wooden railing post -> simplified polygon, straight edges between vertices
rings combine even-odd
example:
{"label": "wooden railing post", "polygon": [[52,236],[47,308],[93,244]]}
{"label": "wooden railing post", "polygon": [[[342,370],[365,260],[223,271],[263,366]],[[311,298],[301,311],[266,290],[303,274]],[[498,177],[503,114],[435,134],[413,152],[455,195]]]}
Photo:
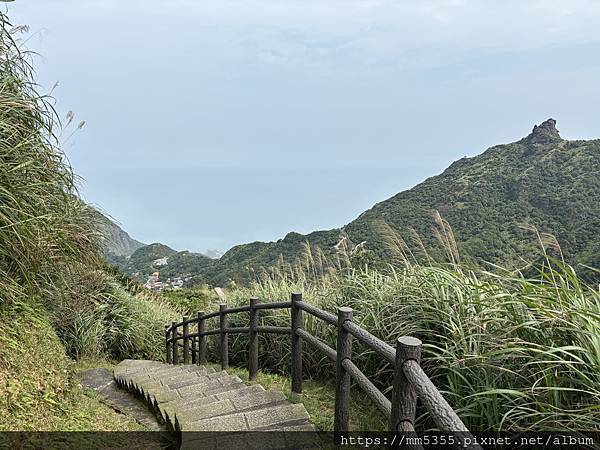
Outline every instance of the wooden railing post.
{"label": "wooden railing post", "polygon": [[222,369],[225,370],[229,368],[228,347],[228,333],[226,332],[227,324],[227,317],[226,313],[227,305],[225,304],[220,304],[219,310],[220,316],[220,343],[221,365]]}
{"label": "wooden railing post", "polygon": [[342,363],[346,358],[351,360],[352,352],[352,336],[343,326],[344,322],[352,320],[353,312],[352,308],[344,307],[338,308],[337,341],[336,378],[336,386],[335,407],[334,430],[335,433],[345,432],[349,430],[350,389],[351,385],[351,378],[349,373],[343,368]]}
{"label": "wooden railing post", "polygon": [[250,314],[249,326],[250,330],[249,335],[249,357],[248,362],[249,380],[255,380],[258,370],[258,334],[257,330],[258,324],[258,318],[259,310],[256,309],[256,305],[260,302],[258,298],[250,298]]}
{"label": "wooden railing post", "polygon": [[165,325],[165,336],[166,356],[166,363],[171,365],[172,361],[172,356],[170,344],[170,331],[168,325]]}
{"label": "wooden railing post", "polygon": [[198,324],[198,364],[202,365],[206,364],[207,360],[207,355],[206,336],[202,334],[205,332],[205,325],[204,312],[202,311],[197,312]]}
{"label": "wooden railing post", "polygon": [[184,365],[190,365],[190,352],[189,331],[188,316],[183,316],[183,353]]}
{"label": "wooden railing post", "polygon": [[302,340],[295,331],[302,328],[302,310],[295,303],[302,300],[302,293],[292,293],[291,298],[291,355],[292,359],[291,363],[292,381],[292,392],[298,394],[302,393]]}
{"label": "wooden railing post", "polygon": [[172,324],[172,364],[177,365],[179,361],[178,354],[178,349],[177,328],[177,322],[173,321]]}
{"label": "wooden railing post", "polygon": [[403,365],[408,360],[413,360],[420,364],[422,343],[419,339],[408,336],[398,337],[396,349],[395,370],[392,400],[392,405],[389,428],[391,432],[405,432],[414,431],[417,395],[415,390],[404,374]]}
{"label": "wooden railing post", "polygon": [[192,337],[191,340],[191,361],[192,365],[196,365],[197,363],[197,337]]}

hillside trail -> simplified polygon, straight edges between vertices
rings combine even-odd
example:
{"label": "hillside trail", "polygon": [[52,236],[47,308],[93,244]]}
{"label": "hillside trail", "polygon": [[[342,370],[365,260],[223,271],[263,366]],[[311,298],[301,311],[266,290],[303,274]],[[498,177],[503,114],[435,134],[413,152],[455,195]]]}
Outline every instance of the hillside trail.
{"label": "hillside trail", "polygon": [[304,405],[291,403],[283,392],[267,390],[259,384],[247,385],[239,377],[208,367],[196,365],[174,365],[146,360],[124,360],[111,371],[103,368],[90,369],[81,373],[82,385],[95,390],[114,409],[130,416],[150,430],[163,432],[157,434],[157,438],[166,433],[176,442],[173,448],[265,448],[314,448],[315,431]]}

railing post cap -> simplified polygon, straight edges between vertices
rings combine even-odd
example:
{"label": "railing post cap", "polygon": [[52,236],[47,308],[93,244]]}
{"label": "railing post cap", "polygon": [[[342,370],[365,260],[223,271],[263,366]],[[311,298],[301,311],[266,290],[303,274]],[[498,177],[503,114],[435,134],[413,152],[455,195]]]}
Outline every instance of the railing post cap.
{"label": "railing post cap", "polygon": [[222,303],[219,305],[219,309],[222,310],[226,309],[227,305],[228,304]]}
{"label": "railing post cap", "polygon": [[198,317],[200,317],[204,315],[204,311],[198,311],[197,314]]}
{"label": "railing post cap", "polygon": [[343,306],[338,308],[338,311],[342,313],[352,313],[353,311],[353,309],[349,307]]}
{"label": "railing post cap", "polygon": [[302,293],[298,292],[292,292],[291,296],[292,298],[292,300],[297,300],[301,298],[302,297]]}
{"label": "railing post cap", "polygon": [[423,342],[419,339],[415,337],[409,336],[402,336],[397,339],[398,346],[407,347],[421,347],[422,343]]}
{"label": "railing post cap", "polygon": [[251,297],[250,299],[250,303],[253,304],[259,303],[260,301],[258,297]]}

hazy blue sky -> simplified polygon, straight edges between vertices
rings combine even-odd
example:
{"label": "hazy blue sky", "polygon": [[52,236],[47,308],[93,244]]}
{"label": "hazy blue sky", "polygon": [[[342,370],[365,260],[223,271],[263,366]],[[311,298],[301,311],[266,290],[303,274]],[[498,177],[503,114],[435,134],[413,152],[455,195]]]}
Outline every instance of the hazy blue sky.
{"label": "hazy blue sky", "polygon": [[201,251],[210,248],[225,250],[235,244],[256,240],[277,240],[290,231],[306,232],[343,225],[374,204],[443,170],[452,160],[479,153],[493,144],[514,141],[529,133],[533,124],[554,116],[564,138],[600,138],[600,1],[502,1],[434,0],[404,1],[366,0],[214,0],[18,0],[7,9],[14,25],[30,25],[28,47],[42,55],[35,60],[41,85],[48,91],[57,80],[60,84],[54,93],[61,116],[71,109],[88,124],[63,146],[76,172],[84,178],[81,190],[85,199],[109,212],[134,237],[148,243],[160,240],[178,249]]}

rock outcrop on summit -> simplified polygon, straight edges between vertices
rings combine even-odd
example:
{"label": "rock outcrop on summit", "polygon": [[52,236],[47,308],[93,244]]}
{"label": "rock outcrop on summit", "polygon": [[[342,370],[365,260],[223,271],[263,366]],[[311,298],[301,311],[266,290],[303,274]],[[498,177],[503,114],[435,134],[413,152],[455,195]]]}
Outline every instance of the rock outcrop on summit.
{"label": "rock outcrop on summit", "polygon": [[534,125],[533,129],[530,135],[527,136],[526,139],[529,143],[540,144],[549,144],[558,141],[562,140],[559,131],[556,127],[556,119],[550,118],[539,125]]}

